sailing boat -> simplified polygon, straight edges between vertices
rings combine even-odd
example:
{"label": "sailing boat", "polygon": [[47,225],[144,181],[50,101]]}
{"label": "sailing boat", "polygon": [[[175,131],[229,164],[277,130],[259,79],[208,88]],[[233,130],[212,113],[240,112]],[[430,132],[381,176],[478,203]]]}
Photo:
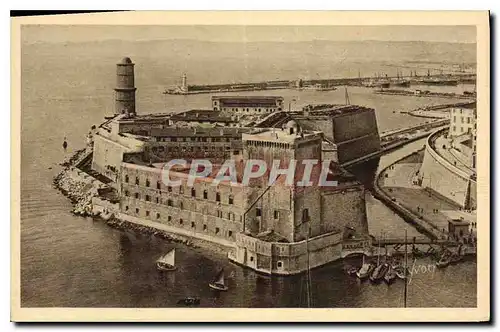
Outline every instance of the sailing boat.
{"label": "sailing boat", "polygon": [[166,254],[159,258],[156,262],[157,269],[161,271],[172,271],[176,270],[175,263],[175,248],[174,248]]}
{"label": "sailing boat", "polygon": [[385,261],[382,265],[380,262],[380,240],[379,242],[378,252],[377,261],[377,265],[375,269],[373,271],[370,276],[370,281],[374,282],[378,282],[384,277],[387,272],[389,268],[389,265]]}
{"label": "sailing boat", "polygon": [[370,275],[374,268],[373,264],[369,263],[365,263],[365,256],[363,253],[363,261],[362,266],[356,273],[357,277],[360,279],[364,279],[366,278]]}
{"label": "sailing boat", "polygon": [[394,268],[395,264],[394,263],[390,265],[389,264],[388,270],[384,277],[384,281],[388,284],[390,284],[396,279],[397,275],[396,271]]}
{"label": "sailing boat", "polygon": [[209,287],[215,290],[222,291],[227,291],[228,289],[228,287],[225,282],[224,271],[222,268],[221,270],[216,277],[213,282],[209,283]]}

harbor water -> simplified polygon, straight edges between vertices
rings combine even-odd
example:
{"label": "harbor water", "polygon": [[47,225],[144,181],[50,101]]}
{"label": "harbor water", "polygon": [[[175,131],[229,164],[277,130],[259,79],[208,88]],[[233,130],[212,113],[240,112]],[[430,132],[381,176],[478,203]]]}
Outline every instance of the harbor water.
{"label": "harbor water", "polygon": [[[136,235],[113,229],[101,222],[71,215],[71,202],[52,187],[52,179],[60,169],[59,162],[76,150],[84,147],[86,134],[91,126],[99,124],[113,109],[114,65],[121,55],[90,61],[86,58],[64,57],[63,45],[55,45],[51,52],[22,52],[21,170],[21,303],[23,307],[172,307],[184,296],[195,296],[201,299],[200,307],[303,307],[307,305],[305,276],[265,277],[229,263],[225,257],[210,251],[190,248],[153,237]],[[345,262],[339,261],[311,272],[312,292],[312,305],[316,307],[399,307],[403,305],[403,282],[397,280],[393,285],[363,283],[343,272]],[[408,289],[408,305],[415,307],[476,307],[476,262],[471,260],[442,269],[430,269],[432,262],[426,258],[415,262],[416,269]],[[167,65],[159,60],[153,61],[134,59],[137,63],[137,109],[139,114],[179,111],[198,108],[210,108],[210,95],[170,96],[161,93],[165,86],[174,82],[173,78],[161,75]],[[457,102],[449,99],[378,95],[365,88],[348,88],[351,103],[375,108],[380,132],[423,122],[427,119],[408,116],[397,112],[433,104]],[[382,231],[391,236],[401,236],[406,228],[410,237],[419,233],[368,193],[367,208],[370,231],[375,235]],[[344,89],[324,92],[312,91],[280,90],[270,93],[284,96],[286,105],[294,109],[310,103],[344,103]],[[153,262],[172,247],[176,248],[177,271],[169,274],[158,273]],[[225,268],[230,291],[219,294],[210,290],[208,284],[221,266]],[[61,148],[65,136],[69,145],[66,151]],[[263,91],[251,94],[271,94]],[[386,162],[383,156],[379,164]]]}

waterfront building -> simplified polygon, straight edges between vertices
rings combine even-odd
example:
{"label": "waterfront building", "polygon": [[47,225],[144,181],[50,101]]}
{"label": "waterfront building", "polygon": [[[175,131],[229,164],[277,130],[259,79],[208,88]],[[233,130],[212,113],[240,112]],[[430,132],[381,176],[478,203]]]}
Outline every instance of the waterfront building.
{"label": "waterfront building", "polygon": [[450,129],[448,135],[449,137],[453,137],[460,136],[466,134],[472,135],[476,127],[476,117],[477,119],[476,110],[476,103],[471,104],[451,109],[450,114]]}
{"label": "waterfront building", "polygon": [[430,135],[427,141],[424,158],[419,174],[419,182],[421,186],[438,194],[458,205],[463,209],[472,210],[477,208],[476,157],[477,140],[476,125],[476,103],[457,108],[453,108],[450,113],[450,128],[440,130]]}
{"label": "waterfront building", "polygon": [[214,111],[220,111],[224,114],[230,115],[259,115],[268,114],[274,112],[279,112],[283,110],[283,97],[275,96],[212,96],[212,107]]}

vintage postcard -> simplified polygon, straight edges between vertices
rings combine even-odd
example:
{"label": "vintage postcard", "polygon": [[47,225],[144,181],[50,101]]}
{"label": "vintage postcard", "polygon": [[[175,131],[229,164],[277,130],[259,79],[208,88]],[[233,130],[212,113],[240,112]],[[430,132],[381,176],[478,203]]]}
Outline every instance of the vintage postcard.
{"label": "vintage postcard", "polygon": [[489,12],[262,12],[136,12],[12,18],[12,321],[76,321],[255,322],[486,321],[490,320],[489,111]]}

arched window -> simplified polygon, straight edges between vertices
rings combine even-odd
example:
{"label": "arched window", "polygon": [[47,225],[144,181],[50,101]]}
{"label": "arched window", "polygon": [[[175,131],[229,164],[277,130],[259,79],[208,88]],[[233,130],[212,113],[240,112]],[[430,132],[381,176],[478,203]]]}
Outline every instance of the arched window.
{"label": "arched window", "polygon": [[203,192],[203,198],[206,199],[208,198],[208,191],[205,189]]}
{"label": "arched window", "polygon": [[125,182],[128,183],[129,183],[129,176],[127,175],[125,175]]}
{"label": "arched window", "polygon": [[194,187],[191,189],[191,195],[192,197],[196,197],[196,191]]}
{"label": "arched window", "polygon": [[146,187],[149,187],[150,185],[150,180],[148,179],[146,179]]}

